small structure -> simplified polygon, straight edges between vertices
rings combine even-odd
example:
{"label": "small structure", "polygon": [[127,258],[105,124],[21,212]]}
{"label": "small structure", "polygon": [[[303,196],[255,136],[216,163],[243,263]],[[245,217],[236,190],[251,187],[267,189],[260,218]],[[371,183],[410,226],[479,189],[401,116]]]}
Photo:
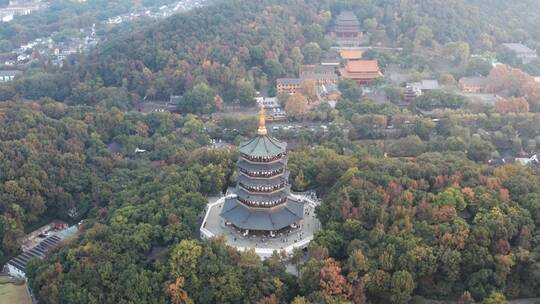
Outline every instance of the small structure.
{"label": "small structure", "polygon": [[23,74],[22,71],[16,70],[0,70],[0,82],[7,82],[12,81],[18,76]]}
{"label": "small structure", "polygon": [[335,36],[337,44],[342,47],[354,47],[358,46],[362,37],[362,32],[360,28],[360,23],[358,19],[354,13],[350,11],[342,11],[336,18],[334,22],[333,35]]}
{"label": "small structure", "polygon": [[277,93],[280,94],[293,94],[297,93],[300,89],[302,84],[302,80],[299,78],[280,78],[276,80]]}
{"label": "small structure", "polygon": [[377,60],[349,60],[345,66],[345,67],[340,69],[341,78],[353,80],[359,84],[367,84],[374,80],[378,78],[383,77],[383,75],[379,68]]}
{"label": "small structure", "polygon": [[536,50],[533,50],[526,46],[520,43],[503,43],[502,46],[509,50],[514,52],[516,54],[517,58],[521,60],[523,63],[527,63],[536,58],[537,58],[537,54]]}
{"label": "small structure", "polygon": [[335,68],[330,66],[316,65],[304,65],[300,67],[299,78],[280,78],[276,80],[276,86],[278,95],[284,93],[290,94],[294,94],[298,92],[301,88],[303,83],[307,81],[315,81],[315,85],[334,84],[338,83],[338,76],[336,75]]}
{"label": "small structure", "polygon": [[418,82],[409,83],[408,82],[407,87],[411,87],[418,91],[422,92],[420,93],[422,94],[430,91],[439,90],[442,88],[437,80],[422,80]]}
{"label": "small structure", "polygon": [[318,65],[301,65],[299,69],[299,75],[301,79],[322,79],[329,83],[331,82],[335,82],[337,77],[336,76],[335,68],[330,66]]}
{"label": "small structure", "polygon": [[477,94],[482,93],[486,90],[485,89],[487,82],[487,78],[482,76],[477,76],[479,77],[463,77],[459,80],[458,85],[461,91],[465,93],[472,93]]}
{"label": "small structure", "polygon": [[271,121],[278,121],[287,119],[287,115],[286,113],[278,102],[276,97],[260,97],[256,98],[257,103],[266,110],[267,110],[266,119],[270,120]]}
{"label": "small structure", "polygon": [[78,230],[77,226],[73,226],[52,234],[43,239],[38,245],[31,248],[11,259],[7,263],[4,267],[10,275],[22,279],[26,279],[26,267],[29,261],[35,258],[42,259],[54,248],[60,244],[64,240],[76,234]]}
{"label": "small structure", "polygon": [[328,50],[330,51],[325,52],[322,57],[321,60],[321,65],[326,66],[331,66],[335,68],[339,67],[340,63],[340,56],[337,51],[333,50]]}
{"label": "small structure", "polygon": [[323,85],[317,86],[317,96],[320,101],[332,102],[336,102],[340,98],[341,94],[336,84],[325,84],[327,85]]}
{"label": "small structure", "polygon": [[360,49],[345,49],[340,51],[340,57],[345,60],[360,60],[362,59],[363,51]]}

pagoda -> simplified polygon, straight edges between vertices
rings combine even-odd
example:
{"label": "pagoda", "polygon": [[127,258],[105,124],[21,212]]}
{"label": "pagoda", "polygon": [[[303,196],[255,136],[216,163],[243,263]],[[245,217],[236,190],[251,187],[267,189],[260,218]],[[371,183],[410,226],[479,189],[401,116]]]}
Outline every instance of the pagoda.
{"label": "pagoda", "polygon": [[297,227],[304,214],[304,203],[294,199],[290,194],[290,186],[288,182],[289,172],[287,168],[287,162],[288,158],[286,150],[287,144],[272,137],[268,133],[266,126],[264,109],[262,107],[259,114],[259,125],[256,136],[240,145],[240,155],[237,164],[237,184],[234,195],[227,197],[220,214],[227,225],[231,225],[242,231],[243,236],[250,233],[275,236],[277,232],[282,232]]}
{"label": "pagoda", "polygon": [[339,47],[346,48],[354,48],[358,47],[362,44],[363,40],[363,34],[360,27],[360,23],[358,19],[354,13],[350,11],[343,11],[335,18],[333,28],[331,33],[335,38],[335,42]]}
{"label": "pagoda", "polygon": [[341,38],[358,38],[362,36],[362,33],[360,29],[360,23],[356,16],[353,12],[349,11],[342,11],[337,17],[335,21],[334,34],[335,32],[336,37]]}

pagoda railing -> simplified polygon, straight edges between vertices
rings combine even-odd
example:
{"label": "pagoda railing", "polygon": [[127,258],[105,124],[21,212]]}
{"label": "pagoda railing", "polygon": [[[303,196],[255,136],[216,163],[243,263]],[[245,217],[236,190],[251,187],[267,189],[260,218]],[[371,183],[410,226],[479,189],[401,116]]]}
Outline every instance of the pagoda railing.
{"label": "pagoda railing", "polygon": [[241,156],[246,160],[250,162],[257,163],[268,163],[281,160],[286,154],[287,153],[281,153],[277,155],[271,156],[252,156],[242,153]]}
{"label": "pagoda railing", "polygon": [[284,203],[287,201],[287,197],[278,200],[270,201],[251,201],[243,199],[239,197],[236,199],[242,203],[250,207],[267,208],[271,208]]}
{"label": "pagoda railing", "polygon": [[248,176],[258,178],[269,178],[274,177],[283,173],[284,171],[284,169],[282,168],[277,170],[267,171],[252,171],[246,170],[242,168],[238,168],[240,172],[241,172]]}
{"label": "pagoda railing", "polygon": [[239,183],[240,186],[249,192],[254,193],[272,193],[281,190],[285,187],[286,183],[282,181],[282,183],[272,186],[250,186],[243,183]]}

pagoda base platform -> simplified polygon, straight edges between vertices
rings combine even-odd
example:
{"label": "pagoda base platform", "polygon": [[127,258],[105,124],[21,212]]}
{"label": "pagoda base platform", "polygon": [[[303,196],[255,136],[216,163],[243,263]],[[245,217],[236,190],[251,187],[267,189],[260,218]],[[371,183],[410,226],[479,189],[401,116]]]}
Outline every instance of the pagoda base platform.
{"label": "pagoda base platform", "polygon": [[227,199],[227,197],[209,199],[204,218],[200,228],[200,235],[201,239],[206,239],[223,235],[228,245],[242,251],[252,249],[262,258],[267,258],[271,256],[274,251],[281,252],[283,251],[290,256],[295,248],[306,248],[314,236],[314,234],[320,227],[320,223],[316,217],[314,210],[319,203],[317,199],[307,195],[299,195],[291,194],[291,198],[304,204],[304,214],[302,219],[298,223],[296,227],[289,227],[272,232],[273,236],[267,231],[248,231],[246,236],[246,231],[226,222],[220,215]]}

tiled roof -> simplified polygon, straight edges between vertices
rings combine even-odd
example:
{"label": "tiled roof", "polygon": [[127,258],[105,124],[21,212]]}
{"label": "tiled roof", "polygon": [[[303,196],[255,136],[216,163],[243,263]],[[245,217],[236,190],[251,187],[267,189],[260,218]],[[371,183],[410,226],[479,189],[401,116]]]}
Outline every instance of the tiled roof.
{"label": "tiled roof", "polygon": [[277,155],[286,151],[287,144],[276,139],[270,136],[265,136],[259,135],[246,142],[243,142],[240,146],[240,152],[252,156],[272,156]]}
{"label": "tiled roof", "polygon": [[286,204],[269,210],[251,209],[240,203],[235,198],[230,198],[226,200],[222,210],[221,215],[224,219],[241,229],[258,230],[279,230],[284,228],[301,220],[303,216],[304,208],[304,204],[294,200],[289,197]]}
{"label": "tiled roof", "polygon": [[361,50],[343,50],[340,52],[340,56],[344,59],[348,60],[361,59],[362,57],[363,51]]}
{"label": "tiled roof", "polygon": [[300,85],[302,82],[302,80],[298,78],[280,78],[276,80],[276,81],[278,85]]}
{"label": "tiled roof", "polygon": [[377,60],[351,60],[346,63],[345,69],[349,72],[379,72],[379,68]]}

